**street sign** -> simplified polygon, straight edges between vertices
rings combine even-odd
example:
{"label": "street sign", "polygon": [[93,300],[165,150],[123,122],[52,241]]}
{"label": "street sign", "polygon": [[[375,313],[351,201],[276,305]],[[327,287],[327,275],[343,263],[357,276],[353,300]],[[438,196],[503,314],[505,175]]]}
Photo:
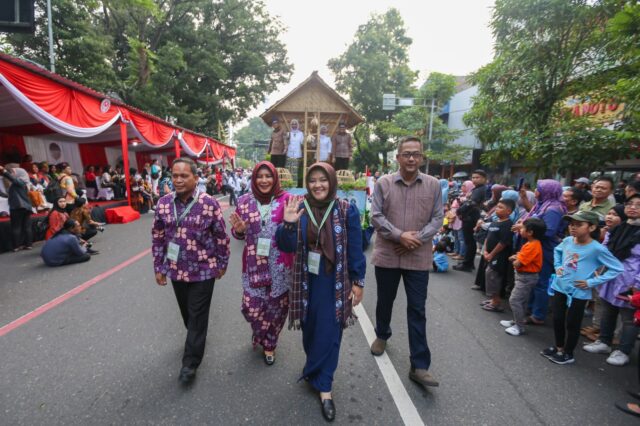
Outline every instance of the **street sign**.
{"label": "street sign", "polygon": [[412,98],[398,98],[398,106],[409,107],[413,106],[414,104],[414,99]]}
{"label": "street sign", "polygon": [[395,94],[383,94],[383,104],[382,106],[383,110],[395,110],[396,108],[396,98]]}

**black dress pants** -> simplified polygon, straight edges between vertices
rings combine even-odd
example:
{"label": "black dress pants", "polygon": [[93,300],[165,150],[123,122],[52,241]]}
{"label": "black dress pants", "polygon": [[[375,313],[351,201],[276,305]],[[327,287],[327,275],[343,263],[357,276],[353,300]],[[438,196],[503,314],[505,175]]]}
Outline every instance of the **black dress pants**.
{"label": "black dress pants", "polygon": [[91,256],[87,253],[83,254],[78,256],[79,255],[71,255],[60,265],[67,265],[81,263],[85,262],[90,260]]}
{"label": "black dress pants", "polygon": [[463,223],[463,236],[466,247],[465,257],[462,263],[463,267],[471,269],[475,267],[474,264],[477,248],[476,241],[474,237],[474,229],[475,223]]}
{"label": "black dress pants", "polygon": [[286,155],[282,154],[282,155],[271,154],[271,162],[275,168],[284,168],[286,164]]}
{"label": "black dress pants", "polygon": [[205,281],[195,282],[171,281],[187,332],[185,347],[182,363],[183,367],[197,368],[200,364],[204,355],[211,299],[215,280],[211,279]]}
{"label": "black dress pants", "polygon": [[349,158],[344,158],[336,157],[335,160],[335,169],[336,171],[343,170],[347,170],[349,166]]}
{"label": "black dress pants", "polygon": [[12,234],[13,246],[14,249],[19,248],[23,246],[30,247],[33,241],[32,222],[31,217],[32,213],[29,209],[10,209],[10,222]]}

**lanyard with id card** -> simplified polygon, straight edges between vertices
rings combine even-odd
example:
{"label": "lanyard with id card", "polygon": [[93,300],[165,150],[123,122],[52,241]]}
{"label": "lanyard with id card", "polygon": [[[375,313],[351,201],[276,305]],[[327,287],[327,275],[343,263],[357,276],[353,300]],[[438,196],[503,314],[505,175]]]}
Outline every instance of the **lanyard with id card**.
{"label": "lanyard with id card", "polygon": [[335,200],[330,203],[320,224],[320,226],[317,222],[306,199],[304,203],[309,217],[312,222],[318,229],[318,233],[315,250],[310,250],[308,254],[308,271],[314,275],[318,275],[320,270],[321,253],[318,250],[318,246],[320,239],[320,233],[322,228],[330,214],[332,210]]}
{"label": "lanyard with id card", "polygon": [[[174,197],[173,203],[174,211],[174,215],[176,219],[176,229],[179,228],[181,222],[188,214],[192,208],[198,200],[200,192],[196,191],[190,204],[186,208],[184,212],[178,217],[177,210],[175,199],[175,194]],[[166,258],[171,261],[176,262],[178,261],[180,253],[180,245],[172,241],[168,243],[167,252]]]}
{"label": "lanyard with id card", "polygon": [[[263,257],[268,257],[270,253],[271,243],[271,238],[258,238],[257,249],[256,255]],[[272,196],[268,206],[259,205],[259,209],[261,217],[261,221],[263,228],[266,224],[267,218],[270,218],[272,210],[272,204],[274,197]]]}

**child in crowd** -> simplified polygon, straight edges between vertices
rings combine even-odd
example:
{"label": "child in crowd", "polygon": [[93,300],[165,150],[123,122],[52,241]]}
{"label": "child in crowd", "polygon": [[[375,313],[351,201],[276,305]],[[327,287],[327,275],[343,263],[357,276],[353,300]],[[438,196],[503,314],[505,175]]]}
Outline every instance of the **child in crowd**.
{"label": "child in crowd", "polygon": [[513,236],[511,229],[513,224],[509,217],[515,208],[515,201],[507,199],[501,199],[497,204],[494,212],[497,217],[497,221],[491,222],[488,231],[482,252],[482,254],[487,265],[485,269],[485,278],[486,294],[491,298],[481,303],[482,309],[495,312],[504,312],[502,305],[500,295],[504,284],[508,265],[508,261],[511,251]]}
{"label": "child in crowd", "polygon": [[575,363],[574,350],[578,342],[581,323],[587,301],[591,299],[591,289],[613,279],[623,271],[623,264],[612,255],[606,247],[597,242],[600,232],[598,228],[599,217],[595,212],[579,211],[575,214],[563,216],[565,220],[570,220],[569,226],[570,236],[564,239],[554,250],[554,267],[556,271],[556,276],[551,283],[549,293],[555,292],[552,303],[555,340],[555,345],[543,350],[541,355],[560,365]]}
{"label": "child in crowd", "polygon": [[434,272],[447,272],[449,267],[447,255],[446,256],[447,243],[443,237],[434,247],[433,266]]}
{"label": "child in crowd", "polygon": [[515,284],[510,296],[509,303],[514,317],[514,321],[508,320],[499,321],[502,326],[506,327],[505,332],[511,335],[516,336],[522,335],[525,331],[524,326],[526,323],[526,310],[532,289],[533,289],[538,281],[540,271],[542,267],[543,257],[541,241],[546,232],[546,225],[542,219],[538,218],[529,218],[523,222],[523,226],[520,229],[520,235],[526,242],[517,254],[510,257],[509,260],[513,262],[513,266],[515,270]]}

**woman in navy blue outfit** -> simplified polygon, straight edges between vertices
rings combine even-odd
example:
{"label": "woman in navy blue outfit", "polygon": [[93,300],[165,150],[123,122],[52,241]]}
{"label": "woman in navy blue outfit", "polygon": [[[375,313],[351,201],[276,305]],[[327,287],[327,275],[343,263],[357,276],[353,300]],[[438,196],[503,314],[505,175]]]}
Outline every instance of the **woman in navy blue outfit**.
{"label": "woman in navy blue outfit", "polygon": [[362,234],[358,209],[347,201],[336,199],[337,181],[335,170],[327,163],[316,163],[310,167],[307,176],[307,194],[302,201],[293,197],[287,203],[284,213],[284,222],[277,231],[276,238],[280,250],[295,253],[293,285],[290,293],[289,328],[302,329],[304,349],[307,357],[302,376],[319,392],[323,416],[329,421],[333,421],[336,412],[331,393],[333,378],[338,362],[343,329],[354,322],[352,308],[362,300],[366,263],[362,248]]}

